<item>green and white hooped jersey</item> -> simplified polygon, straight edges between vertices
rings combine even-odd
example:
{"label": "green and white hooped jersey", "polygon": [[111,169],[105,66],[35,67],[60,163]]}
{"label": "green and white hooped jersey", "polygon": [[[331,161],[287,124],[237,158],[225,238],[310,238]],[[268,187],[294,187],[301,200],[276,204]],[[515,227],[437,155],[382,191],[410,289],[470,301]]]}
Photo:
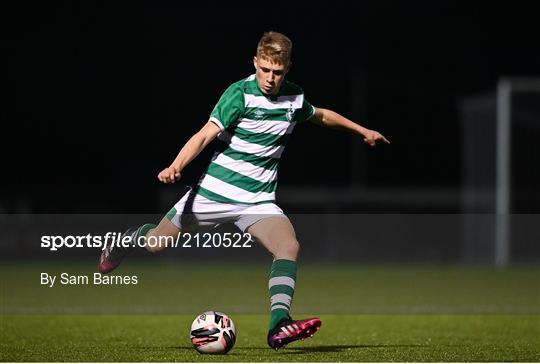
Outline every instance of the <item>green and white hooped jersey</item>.
{"label": "green and white hooped jersey", "polygon": [[223,130],[218,136],[218,147],[206,172],[200,180],[197,193],[211,200],[227,203],[248,205],[274,202],[277,185],[277,168],[286,143],[296,123],[308,120],[315,113],[315,108],[305,100],[302,89],[284,79],[278,94],[274,96],[265,96],[259,88],[254,74],[231,85],[223,94],[211,114],[210,120]]}

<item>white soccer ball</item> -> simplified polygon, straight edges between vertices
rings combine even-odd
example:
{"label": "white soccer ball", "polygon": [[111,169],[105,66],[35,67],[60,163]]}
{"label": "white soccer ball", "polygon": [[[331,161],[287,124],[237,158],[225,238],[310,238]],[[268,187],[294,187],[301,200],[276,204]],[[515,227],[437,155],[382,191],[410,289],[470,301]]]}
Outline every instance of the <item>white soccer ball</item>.
{"label": "white soccer ball", "polygon": [[207,311],[197,316],[191,326],[191,340],[195,349],[201,353],[206,354],[224,354],[230,351],[234,345],[236,340],[236,332],[234,323],[227,315],[216,311]]}

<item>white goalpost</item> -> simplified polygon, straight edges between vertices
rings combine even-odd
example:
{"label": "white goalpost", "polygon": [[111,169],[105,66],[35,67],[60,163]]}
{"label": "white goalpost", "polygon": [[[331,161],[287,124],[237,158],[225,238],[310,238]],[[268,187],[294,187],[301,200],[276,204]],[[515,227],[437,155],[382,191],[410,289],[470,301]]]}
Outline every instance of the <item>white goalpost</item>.
{"label": "white goalpost", "polygon": [[509,261],[511,226],[510,215],[512,211],[511,200],[511,187],[512,165],[511,161],[512,137],[512,97],[515,92],[540,92],[540,78],[503,78],[498,83],[497,90],[496,129],[496,162],[495,201],[496,224],[495,225],[495,265],[498,267],[504,267],[508,265]]}

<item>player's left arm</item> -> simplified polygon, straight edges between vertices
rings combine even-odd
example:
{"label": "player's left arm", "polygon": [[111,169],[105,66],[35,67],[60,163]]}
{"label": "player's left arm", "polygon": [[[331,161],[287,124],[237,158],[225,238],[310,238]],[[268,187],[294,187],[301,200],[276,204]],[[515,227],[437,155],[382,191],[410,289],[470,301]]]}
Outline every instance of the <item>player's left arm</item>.
{"label": "player's left arm", "polygon": [[319,125],[349,132],[361,136],[365,142],[371,146],[375,146],[377,142],[384,142],[390,145],[390,142],[379,132],[364,127],[356,123],[329,109],[315,108],[315,112],[309,121]]}

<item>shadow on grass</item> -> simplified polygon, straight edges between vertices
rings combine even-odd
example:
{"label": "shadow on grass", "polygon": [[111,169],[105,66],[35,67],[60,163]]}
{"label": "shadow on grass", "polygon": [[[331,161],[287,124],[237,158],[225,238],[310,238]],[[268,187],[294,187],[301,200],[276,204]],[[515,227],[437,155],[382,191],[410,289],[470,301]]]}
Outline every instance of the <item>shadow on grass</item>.
{"label": "shadow on grass", "polygon": [[179,350],[194,350],[193,346],[138,346],[134,347],[130,347],[129,350],[137,349],[140,350],[163,350],[168,351]]}
{"label": "shadow on grass", "polygon": [[[260,353],[255,354],[251,354],[248,352],[255,351],[261,352],[261,350],[279,354],[284,356],[289,355],[294,355],[314,353],[337,353],[353,349],[388,348],[412,348],[427,347],[430,345],[414,344],[375,344],[371,345],[325,345],[306,347],[287,347],[277,352],[266,346],[258,347],[235,347],[231,352],[225,355],[232,356],[245,356],[260,355]],[[132,349],[159,351],[176,351],[180,350],[191,351],[195,349],[191,346],[139,346],[131,348]],[[213,356],[218,357],[221,355],[212,355]]]}
{"label": "shadow on grass", "polygon": [[402,348],[421,347],[425,347],[428,345],[412,344],[376,344],[372,345],[324,345],[308,347],[289,347],[285,350],[295,351],[293,352],[285,353],[292,355],[299,354],[303,354],[312,352],[316,353],[327,352],[338,352],[345,351],[351,349],[374,348]]}

